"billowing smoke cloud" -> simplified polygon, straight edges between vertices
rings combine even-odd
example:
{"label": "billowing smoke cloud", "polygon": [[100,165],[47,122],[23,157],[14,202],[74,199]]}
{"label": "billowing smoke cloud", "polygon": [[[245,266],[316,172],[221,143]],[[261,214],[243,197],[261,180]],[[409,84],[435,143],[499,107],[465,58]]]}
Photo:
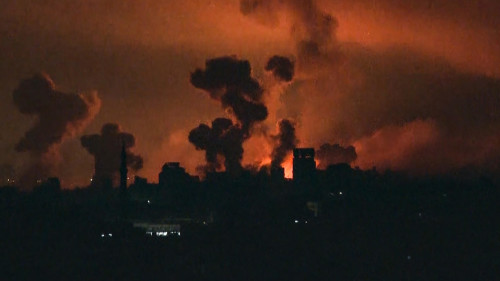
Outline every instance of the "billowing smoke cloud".
{"label": "billowing smoke cloud", "polygon": [[251,16],[259,20],[264,23],[276,22],[280,12],[286,12],[291,20],[291,36],[295,39],[299,68],[301,70],[309,70],[323,64],[333,62],[339,60],[339,52],[336,43],[336,38],[335,34],[338,24],[336,19],[331,15],[323,11],[319,8],[314,0],[240,0],[240,11],[245,15]]}
{"label": "billowing smoke cloud", "polygon": [[228,110],[236,117],[239,122],[244,134],[248,134],[249,130],[254,123],[265,120],[268,114],[267,108],[262,102],[262,98],[263,90],[258,81],[251,77],[251,70],[250,63],[245,60],[240,60],[234,57],[221,57],[206,61],[206,70],[197,69],[191,75],[191,84],[197,88],[207,91],[213,99],[220,101],[223,107]]}
{"label": "billowing smoke cloud", "polygon": [[207,164],[204,171],[214,171],[221,168],[217,158],[218,155],[224,157],[224,165],[227,171],[233,173],[241,170],[241,162],[243,155],[243,142],[250,137],[250,130],[255,123],[265,120],[268,114],[267,108],[262,101],[263,90],[258,81],[251,77],[250,62],[232,57],[221,57],[206,61],[206,70],[196,69],[191,76],[191,83],[196,87],[207,91],[213,99],[220,101],[223,107],[236,117],[238,123],[234,125],[231,120],[224,118],[217,118],[212,123],[212,127],[202,124],[190,132],[189,137],[190,142],[194,144],[197,149],[206,151]]}
{"label": "billowing smoke cloud", "polygon": [[297,146],[298,140],[295,134],[295,130],[294,125],[290,120],[284,119],[279,122],[278,127],[279,125],[279,131],[278,135],[274,136],[275,144],[272,153],[272,158],[271,167],[273,168],[280,167],[288,153],[290,153]]}
{"label": "billowing smoke cloud", "polygon": [[[291,21],[291,38],[296,43],[297,69],[299,80],[291,86],[295,91],[284,97],[286,110],[298,121],[297,134],[305,145],[316,146],[328,140],[353,144],[356,150],[343,151],[342,161],[353,162],[363,168],[386,168],[400,170],[419,171],[423,173],[440,172],[468,165],[491,166],[495,159],[500,159],[500,154],[493,144],[500,134],[500,116],[496,113],[500,103],[498,96],[500,85],[499,80],[487,76],[468,73],[452,66],[449,62],[434,56],[430,57],[414,49],[400,47],[374,50],[359,45],[337,42],[336,37],[336,20],[320,9],[313,0],[278,0],[272,1],[240,0],[241,12],[265,23],[272,23],[279,19],[278,14],[284,12]],[[469,148],[476,153],[464,153],[465,148]],[[472,148],[475,142],[482,147]],[[419,129],[422,133],[416,134]]]}
{"label": "billowing smoke cloud", "polygon": [[330,165],[345,163],[349,164],[356,160],[357,154],[355,148],[352,146],[343,147],[338,144],[332,144],[326,143],[320,146],[319,150],[316,151],[316,157],[319,161],[318,168],[321,169],[326,169]]}
{"label": "billowing smoke cloud", "polygon": [[289,58],[281,56],[275,55],[269,59],[267,64],[265,68],[265,70],[270,71],[272,72],[275,78],[281,81],[289,82],[293,79],[294,75],[294,62],[292,62]]}
{"label": "billowing smoke cloud", "polygon": [[[201,124],[190,132],[189,140],[199,150],[205,150],[207,164],[202,168],[206,172],[219,171],[222,167],[218,155],[224,157],[224,167],[230,174],[242,170],[241,162],[243,158],[243,142],[250,138],[251,130],[255,124],[264,121],[268,116],[268,111],[263,99],[264,90],[256,79],[251,77],[250,63],[245,60],[240,60],[234,57],[221,57],[207,60],[205,70],[197,69],[191,75],[191,83],[196,87],[207,91],[213,99],[221,102],[222,106],[236,118],[238,123],[234,124],[230,119],[218,118],[213,121],[211,127],[205,124]],[[279,131],[278,135],[271,137],[273,145],[272,160],[272,167],[279,167],[288,153],[294,148],[297,142],[294,125],[291,121],[284,119],[279,122]],[[292,81],[294,74],[294,63],[288,58],[275,55],[268,60],[266,70],[271,72],[279,83]],[[259,132],[267,136],[267,130],[264,125]]]}
{"label": "billowing smoke cloud", "polygon": [[238,127],[236,127],[230,119],[222,118],[217,118],[212,123],[212,128],[205,124],[201,124],[190,132],[189,137],[189,141],[194,144],[198,150],[205,150],[207,165],[203,168],[207,172],[212,172],[222,168],[217,157],[219,155],[224,157],[224,166],[229,173],[234,173],[241,170],[241,162],[243,155],[243,149],[242,145],[246,137],[242,130]]}
{"label": "billowing smoke cloud", "polygon": [[44,74],[37,74],[32,77],[21,81],[17,88],[13,91],[13,97],[14,103],[21,113],[35,116],[37,120],[32,128],[26,132],[24,136],[17,144],[15,148],[17,152],[30,152],[33,160],[32,165],[21,179],[21,185],[26,185],[28,188],[33,186],[37,179],[42,179],[48,176],[56,165],[58,161],[58,145],[62,143],[65,138],[73,137],[84,128],[100,109],[100,100],[96,93],[84,94],[69,94],[57,91],[54,83],[48,75]]}
{"label": "billowing smoke cloud", "polygon": [[143,167],[143,161],[142,157],[131,152],[131,148],[135,146],[135,138],[131,133],[122,132],[118,124],[108,123],[101,128],[101,134],[85,135],[81,137],[81,144],[90,154],[94,156],[95,164],[94,184],[102,184],[108,181],[114,181],[119,171],[121,160],[121,155],[122,147],[125,146],[126,154],[127,166],[133,170],[136,171]]}

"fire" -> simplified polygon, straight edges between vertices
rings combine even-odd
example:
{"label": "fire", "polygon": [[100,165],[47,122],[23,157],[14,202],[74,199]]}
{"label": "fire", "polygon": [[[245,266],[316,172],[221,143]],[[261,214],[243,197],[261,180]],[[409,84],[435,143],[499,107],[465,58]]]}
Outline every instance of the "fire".
{"label": "fire", "polygon": [[[282,164],[282,166],[284,169],[285,174],[285,178],[289,179],[293,179],[293,156],[291,153],[285,160]],[[318,167],[319,163],[319,159],[315,159],[316,167]],[[270,159],[269,162],[270,164]]]}
{"label": "fire", "polygon": [[[282,164],[281,167],[284,168],[285,172],[285,178],[290,179],[294,178],[293,177],[293,159],[292,155],[289,155]],[[266,157],[260,162],[259,167],[268,166],[270,165],[272,160],[271,157]]]}
{"label": "fire", "polygon": [[282,165],[285,171],[285,178],[290,179],[294,178],[293,177],[293,159],[290,154],[289,158],[288,156],[285,161]]}
{"label": "fire", "polygon": [[[294,178],[293,177],[293,156],[290,154],[285,160],[282,166],[285,170],[285,178],[290,179]],[[318,159],[315,159],[316,168],[319,164],[320,163]]]}
{"label": "fire", "polygon": [[259,167],[261,167],[266,166],[271,164],[272,159],[269,157],[267,157],[262,160],[261,161],[259,165]]}

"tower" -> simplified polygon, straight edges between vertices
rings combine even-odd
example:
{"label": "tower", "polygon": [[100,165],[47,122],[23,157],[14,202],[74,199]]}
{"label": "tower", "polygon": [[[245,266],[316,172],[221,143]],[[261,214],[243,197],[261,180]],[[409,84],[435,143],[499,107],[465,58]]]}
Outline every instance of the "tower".
{"label": "tower", "polygon": [[307,208],[312,211],[314,216],[317,217],[319,210],[319,205],[318,200],[320,199],[321,195],[317,179],[316,169],[315,154],[314,148],[296,148],[293,152],[293,181],[295,186],[301,194],[302,197],[307,200]]}
{"label": "tower", "polygon": [[313,183],[316,175],[315,152],[313,148],[296,148],[293,152],[293,181],[302,184],[306,183],[309,184]]}
{"label": "tower", "polygon": [[128,171],[127,167],[126,154],[125,144],[123,143],[122,142],[122,147],[120,161],[121,159],[120,166],[120,192],[126,192],[127,186],[127,180],[128,174],[127,176]]}

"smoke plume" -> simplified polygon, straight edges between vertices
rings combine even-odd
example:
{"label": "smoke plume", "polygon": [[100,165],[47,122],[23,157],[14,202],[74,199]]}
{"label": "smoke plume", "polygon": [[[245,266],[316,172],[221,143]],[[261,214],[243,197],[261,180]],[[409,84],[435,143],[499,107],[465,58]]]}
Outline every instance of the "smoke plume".
{"label": "smoke plume", "polygon": [[267,65],[266,64],[265,70],[270,71],[272,72],[275,78],[281,81],[289,82],[293,79],[294,73],[294,62],[292,62],[289,58],[281,56],[275,55],[269,59]]}
{"label": "smoke plume", "polygon": [[101,134],[85,135],[81,137],[81,144],[90,154],[94,156],[95,164],[94,184],[102,184],[106,182],[115,180],[120,168],[122,146],[125,146],[127,166],[133,170],[136,171],[143,167],[143,161],[142,157],[131,152],[131,148],[135,146],[135,138],[131,133],[122,132],[118,124],[108,123],[101,128]]}
{"label": "smoke plume", "polygon": [[32,77],[21,81],[17,88],[13,91],[13,100],[15,105],[21,113],[29,115],[35,116],[36,121],[32,128],[27,131],[24,136],[17,144],[15,148],[17,152],[31,152],[32,164],[21,178],[21,184],[31,188],[36,180],[45,178],[51,173],[57,164],[59,159],[58,145],[62,143],[64,139],[72,137],[82,130],[100,109],[100,100],[96,93],[84,94],[69,94],[57,91],[54,83],[48,75],[44,74],[37,74]]}
{"label": "smoke plume", "polygon": [[[263,100],[264,90],[256,79],[252,78],[250,63],[245,60],[240,60],[234,57],[220,57],[206,61],[205,69],[196,69],[191,75],[191,81],[192,85],[209,93],[210,97],[220,102],[223,108],[229,111],[236,119],[238,123],[233,123],[230,119],[218,118],[213,121],[211,127],[205,124],[201,124],[190,132],[189,141],[195,145],[196,149],[205,151],[206,166],[202,167],[205,172],[212,172],[222,169],[221,161],[218,156],[224,157],[224,167],[230,174],[242,170],[241,162],[243,158],[243,143],[251,137],[252,129],[256,123],[264,121],[268,116],[268,110]],[[280,166],[286,156],[295,146],[297,142],[294,125],[291,121],[284,119],[279,122],[279,134],[271,138],[274,144],[272,155],[272,167]],[[288,58],[275,55],[268,60],[266,70],[272,72],[278,82],[290,82],[294,76],[294,63]],[[259,132],[267,136],[267,128],[263,125]]]}
{"label": "smoke plume", "polygon": [[213,99],[221,102],[222,107],[230,112],[238,121],[237,125],[227,118],[217,118],[212,123],[212,127],[202,124],[190,132],[189,137],[190,142],[194,144],[197,149],[206,151],[206,157],[207,165],[204,171],[214,171],[221,168],[217,155],[224,156],[224,165],[227,171],[232,173],[241,170],[241,162],[243,155],[243,142],[250,137],[250,130],[255,123],[265,120],[268,114],[267,108],[262,101],[263,90],[258,81],[251,77],[250,62],[232,57],[221,57],[207,60],[205,70],[197,69],[191,75],[191,83],[197,88],[207,91]]}
{"label": "smoke plume", "polygon": [[203,168],[207,172],[212,172],[221,168],[221,165],[218,161],[217,155],[220,155],[224,157],[224,166],[229,173],[233,173],[241,170],[241,162],[243,155],[243,142],[246,138],[242,130],[238,127],[234,125],[230,119],[222,118],[217,118],[212,123],[212,128],[205,124],[201,124],[190,132],[189,137],[189,141],[194,144],[198,150],[205,150],[207,165]]}
{"label": "smoke plume", "polygon": [[191,74],[191,84],[197,88],[207,91],[213,99],[220,101],[223,108],[228,110],[236,117],[240,124],[242,130],[246,136],[249,130],[255,122],[263,121],[267,118],[268,112],[266,107],[262,101],[263,90],[258,81],[251,77],[251,68],[249,62],[232,57],[220,57],[213,59],[207,60],[205,70],[197,69]]}
{"label": "smoke plume", "polygon": [[319,161],[318,168],[321,169],[326,169],[329,165],[333,165],[343,163],[349,164],[355,161],[357,157],[356,149],[352,146],[343,147],[338,144],[332,144],[326,143],[320,146],[319,150],[316,151],[316,157]]}
{"label": "smoke plume", "polygon": [[299,69],[304,70],[310,70],[326,63],[330,63],[338,60],[339,56],[335,33],[338,25],[336,18],[320,9],[314,0],[240,0],[240,10],[244,15],[251,16],[264,23],[277,22],[279,12],[286,12],[291,21],[291,35],[294,40],[296,45]]}
{"label": "smoke plume", "polygon": [[284,119],[278,123],[279,129],[279,133],[275,137],[275,145],[272,152],[272,158],[271,167],[273,168],[280,167],[288,153],[292,151],[296,146],[298,142],[297,137],[296,139],[294,124],[290,120]]}

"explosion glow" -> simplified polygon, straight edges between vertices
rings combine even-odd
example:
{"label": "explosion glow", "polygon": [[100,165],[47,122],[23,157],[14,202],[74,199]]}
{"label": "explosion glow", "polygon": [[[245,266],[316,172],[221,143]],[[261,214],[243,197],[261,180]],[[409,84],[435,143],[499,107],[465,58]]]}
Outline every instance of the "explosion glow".
{"label": "explosion glow", "polygon": [[294,178],[293,177],[293,157],[288,157],[285,161],[282,166],[285,170],[285,178],[290,179]]}
{"label": "explosion glow", "polygon": [[[48,73],[57,83],[54,93],[65,93],[73,89],[94,89],[101,94],[64,94],[87,104],[88,109],[67,113],[68,126],[63,122],[54,122],[49,112],[27,113],[35,119],[24,117],[24,110],[12,106],[12,95],[2,95],[0,101],[2,124],[1,161],[14,169],[21,183],[24,174],[41,163],[50,168],[34,178],[56,175],[66,184],[85,185],[95,159],[81,148],[77,140],[81,135],[96,132],[106,123],[118,123],[136,137],[135,151],[144,158],[144,166],[137,174],[155,181],[160,167],[167,161],[178,161],[192,174],[198,174],[200,165],[207,164],[206,151],[197,151],[188,140],[190,130],[203,123],[209,125],[217,118],[229,118],[242,133],[241,142],[244,152],[225,150],[233,159],[222,159],[237,167],[260,163],[272,154],[275,147],[276,124],[282,119],[293,120],[298,146],[319,148],[325,144],[330,144],[318,168],[343,161],[362,168],[403,170],[415,173],[438,173],[470,165],[490,171],[500,170],[498,141],[500,137],[499,93],[500,38],[498,34],[498,1],[440,1],[436,5],[413,0],[396,5],[391,1],[258,0],[184,1],[180,2],[113,0],[90,4],[81,0],[70,1],[48,1],[35,4],[30,1],[7,1],[0,12],[1,62],[0,91],[12,94],[22,80],[38,70]],[[191,84],[189,74],[197,69],[206,70],[206,60],[233,57],[252,66],[248,78],[257,82],[262,91],[250,92],[257,95],[228,95],[223,99],[206,84]],[[242,101],[266,105],[267,119],[262,115],[248,119],[241,107]],[[51,138],[32,143],[31,133]],[[226,135],[212,144],[235,140]],[[22,153],[13,150],[27,132],[31,132],[17,149]],[[289,151],[280,166],[289,167]],[[38,151],[34,144],[45,146]]]}

